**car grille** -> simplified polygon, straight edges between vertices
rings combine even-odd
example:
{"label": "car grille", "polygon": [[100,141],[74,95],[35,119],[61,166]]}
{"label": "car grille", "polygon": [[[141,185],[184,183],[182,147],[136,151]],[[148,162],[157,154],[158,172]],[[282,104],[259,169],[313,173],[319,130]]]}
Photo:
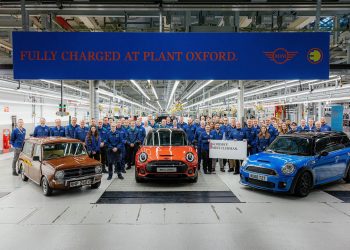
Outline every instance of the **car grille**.
{"label": "car grille", "polygon": [[248,166],[246,169],[246,171],[248,171],[258,173],[269,175],[277,175],[276,171],[271,169],[267,168],[252,166]]}
{"label": "car grille", "polygon": [[147,172],[150,173],[157,173],[157,168],[176,167],[176,173],[182,173],[186,172],[188,167],[187,166],[186,164],[180,161],[153,161],[149,163],[148,163],[146,167]]}
{"label": "car grille", "polygon": [[274,188],[275,186],[275,184],[271,182],[267,182],[259,180],[248,178],[244,178],[246,179],[246,183],[247,182],[254,185],[262,187],[270,188]]}
{"label": "car grille", "polygon": [[95,171],[95,167],[89,167],[87,168],[82,168],[74,169],[64,170],[64,178],[67,179],[80,177],[92,175],[96,173]]}

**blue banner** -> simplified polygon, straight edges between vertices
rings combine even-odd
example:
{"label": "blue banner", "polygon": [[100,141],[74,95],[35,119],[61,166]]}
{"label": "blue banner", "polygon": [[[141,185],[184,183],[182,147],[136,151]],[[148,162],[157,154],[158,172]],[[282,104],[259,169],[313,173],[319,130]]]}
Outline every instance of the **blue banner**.
{"label": "blue banner", "polygon": [[15,79],[86,79],[107,80],[111,79],[120,80],[130,79],[141,80],[240,80],[277,80],[300,79],[329,79],[329,33],[320,32],[306,33],[170,33],[131,33],[69,32],[13,32],[13,41],[14,75]]}

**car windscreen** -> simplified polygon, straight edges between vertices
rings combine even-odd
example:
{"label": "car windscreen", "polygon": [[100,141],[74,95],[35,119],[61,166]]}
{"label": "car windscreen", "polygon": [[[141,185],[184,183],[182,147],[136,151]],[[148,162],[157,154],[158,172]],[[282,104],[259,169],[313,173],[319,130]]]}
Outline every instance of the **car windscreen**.
{"label": "car windscreen", "polygon": [[170,130],[151,131],[153,132],[149,133],[147,137],[144,145],[147,146],[183,146],[187,145],[187,141],[186,134],[182,131],[175,131],[168,129]]}
{"label": "car windscreen", "polygon": [[273,142],[266,150],[267,152],[284,154],[293,155],[309,156],[312,155],[312,143],[311,139],[300,137],[294,137],[290,136],[286,137],[282,136],[283,137],[277,137]]}
{"label": "car windscreen", "polygon": [[59,158],[69,156],[75,156],[86,155],[86,152],[84,147],[82,143],[56,143],[54,144],[44,144],[43,147],[43,159],[46,160],[57,158]]}

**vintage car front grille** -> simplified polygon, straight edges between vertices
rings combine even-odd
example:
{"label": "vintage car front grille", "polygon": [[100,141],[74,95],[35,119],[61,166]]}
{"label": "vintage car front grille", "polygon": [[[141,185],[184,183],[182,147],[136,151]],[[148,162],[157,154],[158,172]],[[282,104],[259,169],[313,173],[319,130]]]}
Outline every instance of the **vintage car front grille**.
{"label": "vintage car front grille", "polygon": [[92,175],[96,173],[95,171],[95,167],[89,167],[87,168],[82,168],[74,169],[64,170],[64,178],[67,179],[80,177]]}
{"label": "vintage car front grille", "polygon": [[248,166],[246,169],[246,171],[257,173],[259,173],[269,175],[277,175],[276,171],[268,168],[253,166]]}
{"label": "vintage car front grille", "polygon": [[271,182],[267,182],[263,181],[250,178],[246,178],[246,181],[250,183],[251,184],[262,187],[270,188],[274,188],[275,186],[275,184]]}
{"label": "vintage car front grille", "polygon": [[161,167],[162,168],[172,167],[176,167],[176,173],[183,173],[187,171],[188,167],[186,164],[180,161],[153,161],[149,163],[148,163],[146,167],[147,172],[152,173],[157,173],[157,168]]}

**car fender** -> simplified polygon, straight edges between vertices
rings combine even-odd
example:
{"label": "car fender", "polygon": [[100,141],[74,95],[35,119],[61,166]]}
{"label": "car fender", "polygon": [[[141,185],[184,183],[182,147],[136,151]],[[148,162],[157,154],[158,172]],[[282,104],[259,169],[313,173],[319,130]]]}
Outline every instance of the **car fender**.
{"label": "car fender", "polygon": [[305,172],[309,172],[312,176],[313,182],[313,186],[314,184],[315,178],[313,172],[309,167],[305,166],[301,168],[300,168],[294,177],[291,187],[289,191],[290,193],[294,193],[296,184],[298,180],[302,173],[303,174]]}
{"label": "car fender", "polygon": [[345,171],[344,174],[344,178],[346,178],[348,172],[350,167],[350,158],[349,158],[346,164],[346,166],[347,166]]}

